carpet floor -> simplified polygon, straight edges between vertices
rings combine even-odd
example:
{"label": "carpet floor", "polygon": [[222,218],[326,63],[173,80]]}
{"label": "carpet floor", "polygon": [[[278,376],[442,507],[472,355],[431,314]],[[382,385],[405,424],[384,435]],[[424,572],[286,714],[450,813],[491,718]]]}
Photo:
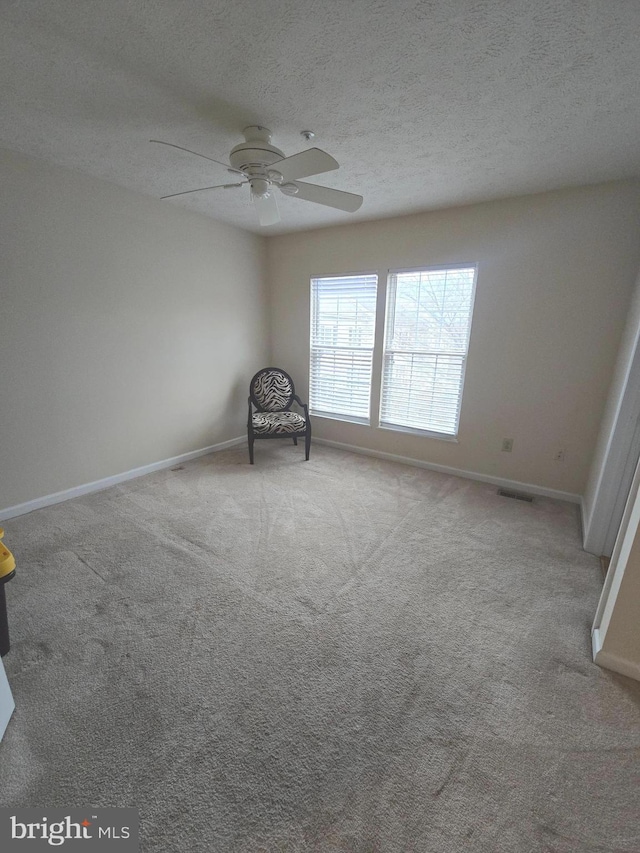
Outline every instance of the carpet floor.
{"label": "carpet floor", "polygon": [[301,446],[259,441],[255,466],[248,466],[246,447],[236,448],[8,521],[5,540],[17,558],[17,576],[7,587],[12,647],[4,662],[18,708],[0,745],[0,804],[11,806],[125,806],[139,808],[143,851],[239,853],[461,853],[584,853],[640,850],[640,684],[595,667],[590,658],[590,627],[602,585],[598,559],[582,551],[577,506],[544,499],[529,504],[501,497],[492,486],[314,445],[306,464]]}

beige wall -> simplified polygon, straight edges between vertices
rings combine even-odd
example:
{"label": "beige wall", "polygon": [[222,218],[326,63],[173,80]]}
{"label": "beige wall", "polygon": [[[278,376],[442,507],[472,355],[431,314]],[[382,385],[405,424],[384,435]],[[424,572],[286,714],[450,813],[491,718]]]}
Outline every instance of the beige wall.
{"label": "beige wall", "polygon": [[264,239],[182,209],[70,171],[53,167],[4,151],[0,159],[0,509],[242,435],[245,430],[248,380],[268,359]]}
{"label": "beige wall", "polygon": [[[640,183],[629,181],[566,190],[410,216],[286,235],[268,240],[273,360],[292,373],[302,394],[307,395],[309,314],[309,277],[315,274],[378,271],[383,284],[388,268],[476,261],[480,266],[458,444],[315,417],[314,430],[319,437],[433,463],[578,494],[584,491],[627,309],[640,260]],[[501,452],[502,437],[514,438],[513,453]],[[560,448],[567,450],[564,463],[555,462],[554,456]]]}
{"label": "beige wall", "polygon": [[[0,253],[0,509],[244,434],[247,379],[269,360],[290,370],[304,396],[307,392],[310,275],[378,269],[383,283],[387,268],[466,261],[479,262],[478,289],[458,444],[314,418],[316,436],[434,463],[582,494],[639,261],[640,185],[622,182],[276,237],[268,240],[88,177],[7,152],[0,152]],[[511,455],[499,451],[503,436],[516,440]],[[270,278],[270,313],[266,312],[265,268]],[[561,446],[568,451],[564,464],[552,459]]]}

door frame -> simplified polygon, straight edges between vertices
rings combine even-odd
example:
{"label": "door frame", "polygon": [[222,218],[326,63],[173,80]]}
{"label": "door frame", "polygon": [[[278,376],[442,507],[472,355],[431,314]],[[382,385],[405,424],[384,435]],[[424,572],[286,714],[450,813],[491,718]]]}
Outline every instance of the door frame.
{"label": "door frame", "polygon": [[612,556],[618,532],[640,454],[640,322],[635,331],[632,354],[624,377],[620,396],[608,439],[603,462],[598,477],[590,516],[584,526],[583,548],[599,556]]}

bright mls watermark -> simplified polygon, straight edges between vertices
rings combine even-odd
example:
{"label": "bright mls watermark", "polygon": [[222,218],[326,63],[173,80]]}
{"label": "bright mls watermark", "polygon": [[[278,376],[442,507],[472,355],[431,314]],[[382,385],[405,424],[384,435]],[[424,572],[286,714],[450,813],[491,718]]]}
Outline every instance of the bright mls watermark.
{"label": "bright mls watermark", "polygon": [[0,808],[0,851],[12,853],[60,849],[85,853],[139,853],[138,841],[139,819],[137,810],[130,808],[72,809]]}

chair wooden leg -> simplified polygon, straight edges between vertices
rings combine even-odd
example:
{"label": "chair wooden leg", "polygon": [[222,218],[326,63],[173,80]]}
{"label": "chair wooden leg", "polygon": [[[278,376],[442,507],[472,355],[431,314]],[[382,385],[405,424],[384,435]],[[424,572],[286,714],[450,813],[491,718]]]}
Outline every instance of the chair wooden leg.
{"label": "chair wooden leg", "polygon": [[305,461],[308,461],[309,457],[310,450],[311,438],[310,432],[307,432],[307,433],[305,437]]}
{"label": "chair wooden leg", "polygon": [[254,465],[254,442],[253,438],[249,438],[248,443],[249,448],[249,452],[250,464]]}
{"label": "chair wooden leg", "polygon": [[293,442],[296,447],[298,443],[298,441],[297,436],[293,436]]}

